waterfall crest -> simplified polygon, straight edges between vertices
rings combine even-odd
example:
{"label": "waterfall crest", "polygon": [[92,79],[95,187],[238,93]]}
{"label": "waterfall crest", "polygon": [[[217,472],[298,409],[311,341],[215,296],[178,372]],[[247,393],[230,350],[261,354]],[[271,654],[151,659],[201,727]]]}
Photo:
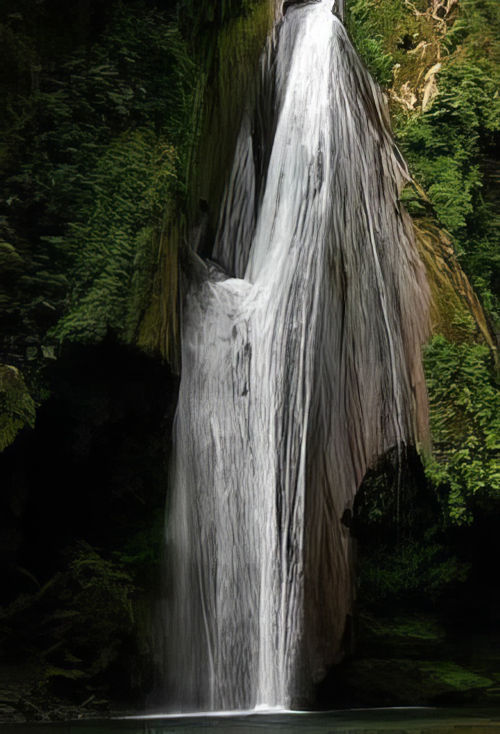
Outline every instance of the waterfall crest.
{"label": "waterfall crest", "polygon": [[397,200],[408,173],[392,141],[382,95],[361,64],[329,2],[290,6],[262,60],[262,94],[243,122],[222,209],[211,262],[200,263],[187,280],[182,311],[182,379],[175,423],[171,494],[168,511],[167,540],[169,599],[166,623],[168,698],[174,708],[211,710],[299,705],[339,654],[353,598],[349,531],[341,521],[372,461],[391,447],[425,440],[427,406],[420,351],[428,329],[428,287],[415,247],[410,219]]}

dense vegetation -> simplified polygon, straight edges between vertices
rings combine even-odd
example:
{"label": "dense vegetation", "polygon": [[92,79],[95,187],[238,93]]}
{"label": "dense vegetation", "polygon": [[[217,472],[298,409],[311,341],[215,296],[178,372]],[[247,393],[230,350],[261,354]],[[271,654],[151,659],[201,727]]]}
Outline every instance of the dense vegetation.
{"label": "dense vegetation", "polygon": [[[132,701],[154,685],[150,633],[157,589],[167,475],[165,465],[178,382],[177,305],[178,260],[185,236],[185,223],[209,212],[213,219],[241,108],[250,66],[257,57],[270,22],[269,4],[255,1],[195,2],[188,0],[77,1],[69,6],[61,0],[6,2],[0,8],[0,33],[4,62],[0,76],[0,323],[0,461],[3,480],[0,501],[0,565],[4,580],[0,597],[0,659],[0,717],[20,709],[35,718],[62,699],[99,709],[110,698]],[[213,152],[213,175],[200,170],[199,140]],[[12,691],[4,681],[16,675],[22,680]]]}
{"label": "dense vegetation", "polygon": [[451,234],[462,265],[480,295],[492,321],[498,325],[500,289],[500,251],[498,157],[500,134],[500,99],[498,92],[500,77],[500,9],[496,0],[439,0],[408,2],[401,0],[353,0],[348,6],[348,26],[359,51],[374,75],[389,94],[395,132],[412,174],[425,190],[440,222]]}
{"label": "dense vegetation", "polygon": [[185,188],[186,160],[193,131],[191,121],[196,82],[195,67],[170,9],[142,2],[81,5],[80,16],[61,4],[48,2],[3,13],[2,44],[8,51],[8,63],[3,78],[5,105],[1,122],[3,143],[0,167],[2,178],[1,201],[4,268],[8,268],[11,276],[4,285],[2,325],[7,336],[5,362],[17,364],[28,340],[33,340],[32,358],[40,347],[55,347],[60,339],[95,343],[111,330],[120,338],[135,336],[150,295],[155,259],[169,201],[175,201]]}
{"label": "dense vegetation", "polygon": [[[500,250],[498,158],[500,135],[500,99],[498,92],[500,77],[500,8],[494,0],[407,2],[400,0],[353,0],[348,7],[348,26],[360,52],[374,75],[389,94],[396,136],[416,181],[425,191],[436,219],[450,234],[458,258],[481,299],[493,330],[500,327]],[[500,499],[500,430],[497,417],[499,394],[495,385],[494,356],[478,342],[465,311],[451,315],[452,341],[437,333],[427,350],[425,359],[431,408],[431,425],[435,446],[434,457],[428,461],[428,474],[440,494],[446,493],[443,508],[446,518],[455,523],[472,521],[471,501],[489,497],[496,504]],[[422,212],[422,202],[416,202],[410,193],[408,204],[417,221]]]}
{"label": "dense vegetation", "polygon": [[467,323],[469,336],[459,343],[450,343],[442,335],[436,335],[426,350],[425,359],[429,392],[431,396],[431,430],[434,441],[433,454],[427,465],[427,473],[440,495],[441,488],[445,487],[443,511],[451,523],[467,523],[473,520],[476,507],[486,511],[500,502],[500,393],[492,381],[490,355],[487,346],[474,343],[472,325]]}
{"label": "dense vegetation", "polygon": [[[0,35],[4,61],[0,74],[0,376],[1,526],[0,563],[5,579],[0,598],[0,652],[4,662],[21,669],[24,713],[37,716],[52,696],[99,705],[109,697],[131,699],[153,686],[148,630],[158,564],[166,483],[165,450],[176,398],[178,269],[188,225],[203,225],[203,237],[210,239],[245,95],[251,93],[252,70],[271,18],[265,0],[148,0],[4,1],[0,10]],[[358,498],[352,530],[360,545],[361,646],[381,657],[381,640],[409,638],[436,643],[435,625],[457,624],[457,607],[476,624],[494,624],[500,607],[494,592],[487,598],[484,559],[498,551],[491,529],[500,521],[499,402],[493,356],[465,306],[452,309],[446,333],[435,333],[425,353],[434,453],[424,461],[410,448],[405,458],[386,457],[367,477]],[[462,266],[478,292],[492,329],[498,329],[500,294],[498,155],[500,5],[494,0],[350,0],[347,25],[361,55],[388,94],[397,139],[421,190],[404,194],[417,224],[430,216],[449,232]],[[383,674],[376,668],[356,670],[370,685]],[[394,609],[401,617],[391,627],[385,619]],[[481,689],[477,670],[465,681]],[[443,678],[457,677],[456,669],[444,667]],[[409,609],[426,617],[408,621]],[[441,619],[428,619],[437,607]]]}
{"label": "dense vegetation", "polygon": [[[353,531],[359,540],[359,598],[364,649],[360,658],[341,672],[345,682],[335,681],[347,697],[369,703],[407,701],[413,689],[415,701],[479,700],[482,691],[493,691],[499,678],[499,661],[481,651],[483,644],[477,628],[492,636],[499,617],[499,589],[487,570],[490,558],[498,554],[495,528],[500,520],[500,397],[494,340],[487,344],[466,302],[463,282],[457,285],[462,301],[448,290],[433,291],[441,317],[435,320],[433,337],[423,353],[430,404],[432,454],[424,457],[424,465],[410,453],[402,462],[388,456],[367,477],[357,499]],[[491,331],[499,331],[500,278],[498,148],[500,128],[498,85],[500,77],[500,6],[493,0],[353,0],[348,4],[347,25],[361,56],[388,95],[395,135],[417,185],[402,192],[419,232],[445,230],[463,268],[481,300]],[[459,641],[475,638],[476,656]],[[430,278],[438,266],[431,263]]]}
{"label": "dense vegetation", "polygon": [[[98,701],[111,682],[124,696],[143,675],[139,661],[129,666],[131,673],[122,680],[119,661],[137,648],[138,608],[134,600],[151,588],[161,535],[156,516],[161,517],[165,490],[164,437],[175,396],[175,385],[146,359],[111,346],[148,341],[139,329],[151,301],[156,263],[168,212],[184,195],[197,75],[173,3],[78,2],[71,5],[55,1],[2,3],[0,33],[5,61],[1,74],[0,237],[2,346],[0,358],[1,448],[7,447],[24,424],[33,427],[38,406],[37,433],[25,436],[3,455],[2,527],[7,546],[0,559],[4,580],[0,618],[1,659],[26,668],[27,715],[55,694]],[[154,398],[140,385],[143,379],[156,386]],[[30,671],[29,662],[35,660],[37,671]]]}

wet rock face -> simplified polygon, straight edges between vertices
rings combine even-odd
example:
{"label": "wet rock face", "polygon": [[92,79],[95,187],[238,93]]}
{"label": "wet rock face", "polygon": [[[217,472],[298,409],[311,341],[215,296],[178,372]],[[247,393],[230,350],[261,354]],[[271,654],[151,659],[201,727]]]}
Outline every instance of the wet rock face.
{"label": "wet rock face", "polygon": [[495,705],[499,695],[500,662],[497,633],[473,631],[473,621],[466,633],[457,637],[455,625],[450,625],[434,612],[410,612],[389,617],[387,609],[379,614],[361,614],[357,624],[357,654],[331,670],[317,690],[319,705],[326,708],[342,706],[462,705],[467,704]]}
{"label": "wet rock face", "polygon": [[[169,604],[163,631],[167,644],[164,698],[185,709],[244,709],[259,705],[288,707],[304,700],[327,666],[342,655],[346,624],[353,602],[351,538],[345,515],[372,460],[392,447],[425,439],[427,406],[420,351],[428,330],[428,289],[408,218],[398,201],[408,171],[396,155],[381,93],[362,66],[343,27],[327,1],[295,6],[279,24],[275,53],[262,59],[263,88],[274,90],[268,155],[255,155],[262,142],[252,109],[243,121],[221,213],[212,257],[221,268],[187,284],[183,306],[183,373],[175,428],[172,493],[168,528]],[[255,161],[266,161],[264,176]]]}
{"label": "wet rock face", "polygon": [[282,11],[284,16],[290,7],[301,5],[301,6],[314,3],[320,2],[320,0],[286,0],[283,4]]}

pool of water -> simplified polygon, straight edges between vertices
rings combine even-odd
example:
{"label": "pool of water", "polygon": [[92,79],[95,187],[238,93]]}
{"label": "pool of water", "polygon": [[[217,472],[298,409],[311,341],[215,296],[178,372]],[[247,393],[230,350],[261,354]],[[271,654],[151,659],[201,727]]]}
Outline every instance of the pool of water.
{"label": "pool of water", "polygon": [[280,712],[270,713],[220,714],[189,716],[160,716],[120,718],[101,721],[81,721],[56,724],[16,724],[0,726],[0,734],[200,734],[217,730],[221,734],[345,734],[378,734],[386,731],[396,734],[500,734],[500,710],[460,710],[424,708],[406,709],[392,709],[355,710],[314,713]]}

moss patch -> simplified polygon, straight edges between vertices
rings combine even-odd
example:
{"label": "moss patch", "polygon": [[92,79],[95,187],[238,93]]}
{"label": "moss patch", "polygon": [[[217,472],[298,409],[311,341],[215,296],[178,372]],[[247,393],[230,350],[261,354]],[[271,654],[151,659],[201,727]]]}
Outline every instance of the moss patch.
{"label": "moss patch", "polygon": [[450,702],[479,702],[487,700],[488,689],[496,690],[495,681],[453,662],[420,660],[366,658],[361,660],[352,661],[338,667],[335,680],[330,680],[329,684],[332,688],[339,687],[340,702],[371,706],[422,705]]}
{"label": "moss patch", "polygon": [[489,679],[450,661],[419,661],[418,667],[423,676],[428,675],[432,681],[436,683],[436,686],[445,686],[459,692],[465,692],[474,689],[482,689],[487,688],[493,685],[493,681]]}
{"label": "moss patch", "polygon": [[429,643],[434,645],[444,639],[445,633],[443,628],[436,620],[431,617],[424,616],[402,617],[396,617],[392,619],[372,618],[365,616],[363,619],[365,629],[373,636],[378,639],[385,638],[392,638],[399,641],[408,641],[418,643]]}

